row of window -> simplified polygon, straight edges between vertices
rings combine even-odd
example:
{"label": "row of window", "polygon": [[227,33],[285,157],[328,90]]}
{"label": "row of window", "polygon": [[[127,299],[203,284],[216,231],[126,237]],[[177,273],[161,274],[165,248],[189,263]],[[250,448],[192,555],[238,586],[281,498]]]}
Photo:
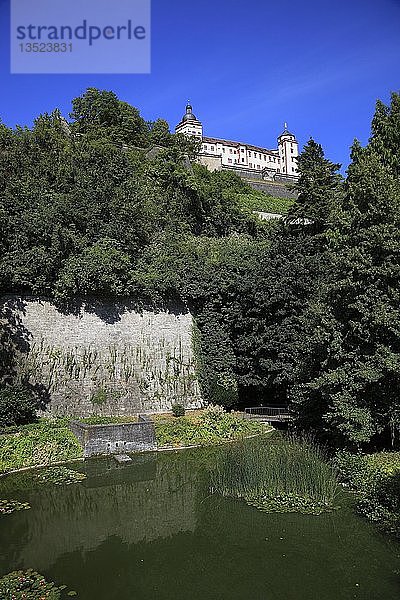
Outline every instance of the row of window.
{"label": "row of window", "polygon": [[[259,153],[253,152],[254,158],[258,158],[261,160],[267,161],[267,155]],[[277,162],[278,159],[279,158],[268,154],[268,162]],[[235,149],[229,148],[229,154],[239,154]],[[214,145],[210,145],[210,151],[214,152],[216,149]],[[252,152],[248,150],[248,158],[252,158]],[[208,147],[205,143],[202,150],[207,151]],[[284,157],[284,153],[282,149],[281,154],[282,160]],[[223,147],[221,152],[225,153],[226,149]],[[246,152],[242,147],[241,152]],[[291,149],[291,153],[293,154],[293,149]],[[244,162],[244,159],[241,160]]]}
{"label": "row of window", "polygon": [[[261,170],[261,166],[258,164],[249,163],[249,168]],[[228,158],[228,164],[238,164],[238,160],[236,159],[234,159]],[[293,173],[297,173],[298,171],[298,169],[292,167],[291,169]],[[285,167],[283,167],[282,170],[283,173],[287,172],[286,171]],[[241,159],[242,163],[245,162],[245,159],[243,158]],[[280,168],[277,168],[277,172],[280,173]]]}
{"label": "row of window", "polygon": [[[271,155],[268,155],[268,161],[271,162],[277,162],[278,157],[275,157]],[[263,159],[266,163],[267,159],[267,155],[262,154],[258,153],[258,156],[261,161]],[[231,154],[235,154],[239,153],[231,148],[229,150],[230,155]],[[215,146],[211,145],[210,147],[210,151],[214,152],[215,150]],[[203,145],[203,151],[207,151],[208,147],[207,145]],[[249,151],[248,154],[248,158],[251,158],[251,151]],[[257,158],[257,154],[255,151],[254,154],[254,158]],[[225,153],[225,148],[223,147],[221,152]],[[246,162],[244,158],[242,158],[242,162]],[[241,149],[241,152],[244,152],[244,149]]]}

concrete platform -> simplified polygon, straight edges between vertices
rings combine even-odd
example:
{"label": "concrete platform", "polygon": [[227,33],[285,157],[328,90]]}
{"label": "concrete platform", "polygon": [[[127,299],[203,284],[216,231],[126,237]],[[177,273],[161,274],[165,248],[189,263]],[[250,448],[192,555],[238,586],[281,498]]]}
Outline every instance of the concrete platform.
{"label": "concrete platform", "polygon": [[122,463],[131,462],[132,460],[128,455],[124,454],[120,454],[118,455],[114,455],[115,460],[119,463]]}

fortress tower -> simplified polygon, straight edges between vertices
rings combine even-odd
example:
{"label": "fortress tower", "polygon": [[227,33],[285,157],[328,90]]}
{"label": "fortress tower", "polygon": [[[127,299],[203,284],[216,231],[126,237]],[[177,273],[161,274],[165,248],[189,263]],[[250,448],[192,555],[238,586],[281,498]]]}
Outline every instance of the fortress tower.
{"label": "fortress tower", "polygon": [[278,147],[281,164],[281,173],[288,175],[292,175],[297,172],[297,163],[296,159],[298,155],[298,143],[294,135],[288,131],[287,124],[286,122],[284,125],[284,130],[278,138]]}
{"label": "fortress tower", "polygon": [[203,136],[203,129],[202,124],[195,116],[192,111],[192,107],[189,101],[186,107],[186,112],[179,123],[176,127],[174,132],[187,135],[193,135],[202,138]]}

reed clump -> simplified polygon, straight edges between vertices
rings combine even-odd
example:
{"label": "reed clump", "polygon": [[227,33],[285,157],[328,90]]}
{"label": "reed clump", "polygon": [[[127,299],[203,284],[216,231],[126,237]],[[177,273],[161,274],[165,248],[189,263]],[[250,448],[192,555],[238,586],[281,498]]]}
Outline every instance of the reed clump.
{"label": "reed clump", "polygon": [[336,469],[327,461],[323,450],[309,438],[290,436],[279,443],[242,443],[228,449],[219,459],[211,475],[211,492],[242,499],[261,510],[268,512],[299,512],[309,514],[319,514],[337,508],[336,501],[340,489]]}

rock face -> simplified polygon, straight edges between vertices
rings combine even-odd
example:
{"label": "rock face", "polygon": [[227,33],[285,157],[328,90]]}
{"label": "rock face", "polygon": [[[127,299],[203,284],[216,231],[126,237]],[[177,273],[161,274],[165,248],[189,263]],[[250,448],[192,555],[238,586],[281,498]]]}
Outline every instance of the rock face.
{"label": "rock face", "polygon": [[49,400],[46,410],[56,415],[67,415],[88,416],[92,414],[109,415],[127,415],[168,410],[173,402],[179,402],[189,409],[201,406],[201,395],[195,371],[195,359],[192,346],[192,331],[193,321],[190,313],[178,312],[138,312],[129,304],[96,303],[89,305],[82,304],[74,313],[63,314],[47,300],[14,298],[2,299],[3,312],[13,321],[14,335],[24,340],[24,344],[19,343],[25,350],[18,356],[17,367],[19,376],[28,376],[31,383],[42,386]]}

